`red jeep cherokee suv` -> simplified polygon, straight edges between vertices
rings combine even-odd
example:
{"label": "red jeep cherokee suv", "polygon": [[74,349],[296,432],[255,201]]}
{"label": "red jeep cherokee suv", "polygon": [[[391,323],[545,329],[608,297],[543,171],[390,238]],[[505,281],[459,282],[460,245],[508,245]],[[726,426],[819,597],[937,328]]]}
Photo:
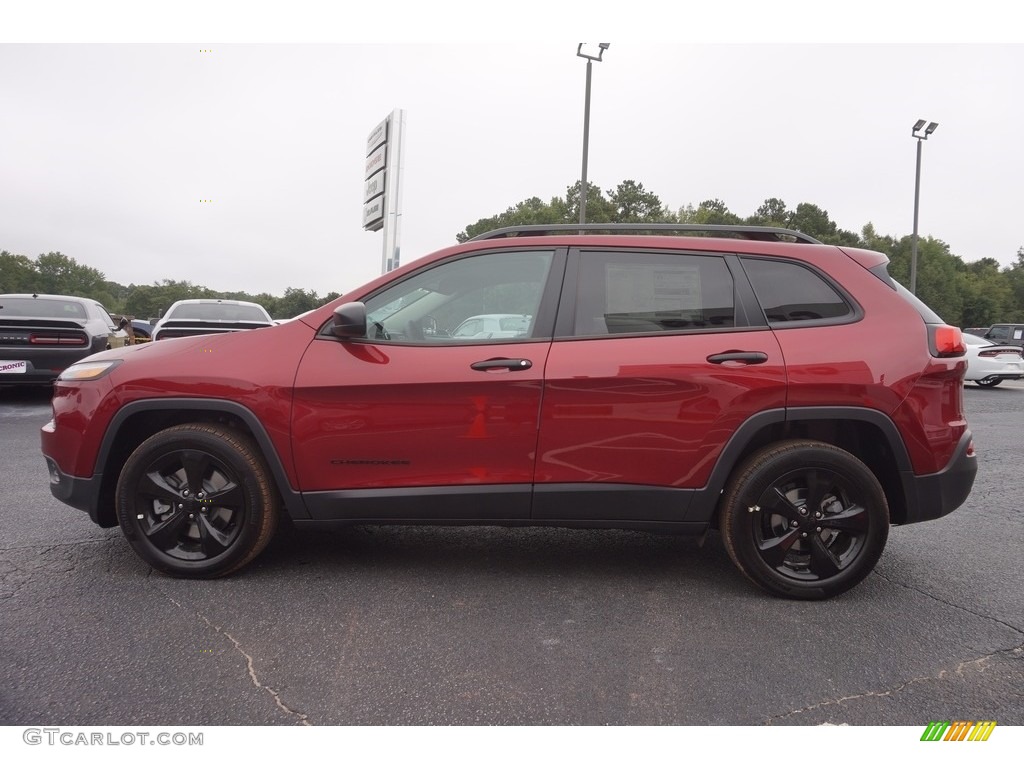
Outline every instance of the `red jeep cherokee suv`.
{"label": "red jeep cherokee suv", "polygon": [[[964,503],[976,473],[976,459],[962,407],[963,346],[961,335],[890,278],[883,254],[822,244],[797,232],[769,228],[602,225],[593,235],[574,225],[521,227],[495,231],[406,265],[299,319],[270,328],[180,339],[98,353],[64,371],[55,385],[52,420],[41,433],[53,494],[105,526],[120,525],[131,545],[150,566],[179,577],[217,577],[246,566],[267,545],[283,512],[298,526],[365,524],[517,525],[626,528],[701,536],[716,526],[738,569],[761,588],[789,598],[823,598],[845,591],[867,577],[882,553],[890,526],[939,518]],[[452,332],[470,318],[480,327],[471,334]]]}

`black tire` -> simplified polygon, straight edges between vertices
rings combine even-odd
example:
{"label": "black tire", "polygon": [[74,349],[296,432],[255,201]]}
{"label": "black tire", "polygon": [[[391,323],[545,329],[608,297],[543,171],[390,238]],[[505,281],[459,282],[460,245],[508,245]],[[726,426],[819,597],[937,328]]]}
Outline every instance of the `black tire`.
{"label": "black tire", "polygon": [[168,428],[145,440],[130,456],[119,475],[116,496],[116,510],[121,529],[135,551],[154,568],[179,578],[210,578],[224,576],[245,566],[265,548],[274,533],[279,515],[277,496],[261,454],[249,437],[220,425],[195,423]]}
{"label": "black tire", "polygon": [[794,440],[772,444],[752,455],[735,471],[724,492],[720,512],[720,528],[727,551],[739,570],[750,580],[772,594],[795,599],[822,599],[837,595],[857,585],[873,570],[884,548],[889,530],[888,505],[883,491],[872,471],[850,453],[829,444],[808,440]]}
{"label": "black tire", "polygon": [[976,383],[978,386],[987,387],[994,387],[1002,383],[1002,379],[996,378],[987,378],[985,379],[977,380]]}

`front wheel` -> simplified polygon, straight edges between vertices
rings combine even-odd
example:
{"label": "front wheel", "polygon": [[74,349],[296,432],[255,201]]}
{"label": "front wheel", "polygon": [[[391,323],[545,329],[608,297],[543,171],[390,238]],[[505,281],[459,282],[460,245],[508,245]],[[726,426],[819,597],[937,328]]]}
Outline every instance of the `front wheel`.
{"label": "front wheel", "polygon": [[872,471],[850,453],[830,444],[807,440],[775,443],[754,454],[737,469],[722,495],[720,527],[725,546],[733,562],[746,577],[772,594],[797,599],[821,599],[837,595],[857,585],[872,571],[886,544],[889,526],[888,505],[883,491]]}
{"label": "front wheel", "polygon": [[268,545],[279,516],[277,500],[266,465],[254,443],[244,434],[218,425],[197,423],[174,426],[148,438],[131,454],[120,474],[116,494],[116,506],[119,523],[130,544],[143,559],[158,570],[181,578],[209,578],[222,576],[245,566]]}
{"label": "front wheel", "polygon": [[1002,382],[1002,379],[995,377],[988,377],[988,378],[977,380],[976,384],[983,387],[994,387],[998,385]]}

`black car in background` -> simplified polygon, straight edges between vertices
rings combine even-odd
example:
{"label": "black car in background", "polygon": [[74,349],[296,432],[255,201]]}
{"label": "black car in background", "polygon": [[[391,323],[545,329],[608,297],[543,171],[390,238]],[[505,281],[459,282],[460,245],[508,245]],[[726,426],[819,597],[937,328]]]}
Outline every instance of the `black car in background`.
{"label": "black car in background", "polygon": [[1,294],[0,299],[0,385],[36,384],[49,385],[65,368],[89,355],[117,345],[123,333],[102,305],[90,298],[40,294]]}

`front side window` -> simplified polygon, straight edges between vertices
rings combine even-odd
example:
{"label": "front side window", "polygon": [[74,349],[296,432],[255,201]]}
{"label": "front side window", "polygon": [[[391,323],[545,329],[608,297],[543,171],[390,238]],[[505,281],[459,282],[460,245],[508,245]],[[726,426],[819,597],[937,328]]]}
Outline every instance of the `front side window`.
{"label": "front side window", "polygon": [[671,253],[594,252],[581,254],[575,318],[575,336],[639,333],[653,333],[735,327],[733,278],[721,257]]}
{"label": "front side window", "polygon": [[535,322],[553,258],[553,251],[516,251],[482,254],[447,262],[414,275],[365,300],[369,335],[373,339],[428,344],[467,343],[509,339],[535,338]]}

